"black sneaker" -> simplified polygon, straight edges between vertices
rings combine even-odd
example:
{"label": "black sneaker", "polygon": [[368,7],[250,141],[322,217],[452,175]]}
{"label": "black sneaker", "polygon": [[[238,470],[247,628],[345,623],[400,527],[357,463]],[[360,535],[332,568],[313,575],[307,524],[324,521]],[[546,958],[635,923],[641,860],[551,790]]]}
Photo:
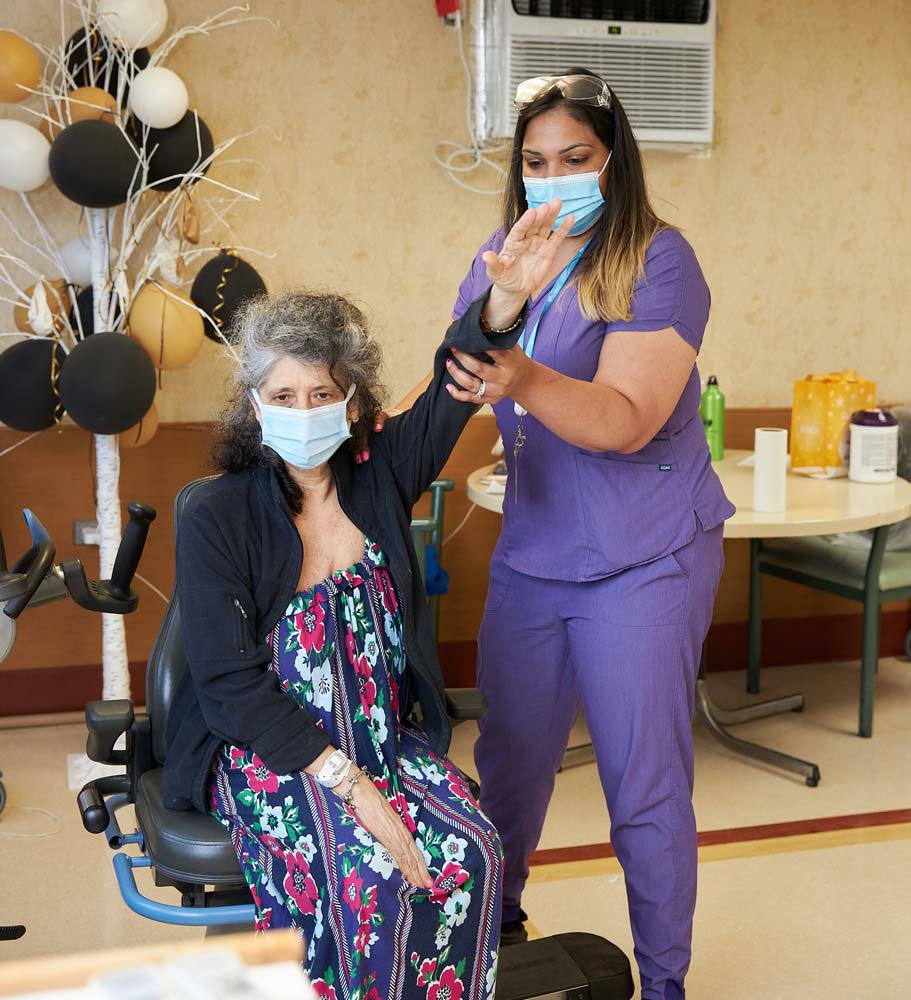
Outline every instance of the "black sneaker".
{"label": "black sneaker", "polygon": [[518,919],[511,921],[501,923],[500,946],[505,947],[522,943],[528,941],[528,934],[525,926],[525,922],[528,918],[524,910],[520,909],[520,914]]}

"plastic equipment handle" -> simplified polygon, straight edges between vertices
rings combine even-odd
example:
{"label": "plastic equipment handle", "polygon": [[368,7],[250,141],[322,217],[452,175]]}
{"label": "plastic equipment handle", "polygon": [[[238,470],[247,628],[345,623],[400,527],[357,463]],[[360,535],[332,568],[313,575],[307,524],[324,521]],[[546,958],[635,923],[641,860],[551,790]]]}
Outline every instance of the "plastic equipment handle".
{"label": "plastic equipment handle", "polygon": [[14,619],[22,612],[54,564],[55,548],[51,541],[41,541],[32,545],[28,551],[12,568],[12,574],[25,573],[25,583],[21,592],[7,603],[3,610],[9,618]]}
{"label": "plastic equipment handle", "polygon": [[132,580],[142,555],[150,524],[157,516],[156,510],[149,505],[139,502],[131,502],[128,506],[130,518],[119,546],[109,585],[110,592],[116,597],[127,598],[130,593]]}

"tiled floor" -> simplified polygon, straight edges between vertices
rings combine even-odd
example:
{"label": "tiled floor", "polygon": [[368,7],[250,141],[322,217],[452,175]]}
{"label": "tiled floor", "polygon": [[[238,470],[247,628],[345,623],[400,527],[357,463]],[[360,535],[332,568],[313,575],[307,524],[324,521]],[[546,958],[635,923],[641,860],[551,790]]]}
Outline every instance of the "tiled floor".
{"label": "tiled floor", "polygon": [[[702,850],[692,969],[688,981],[688,996],[713,1000],[898,1000],[905,997],[911,969],[906,933],[911,923],[911,823],[858,830],[739,842]],[[823,778],[818,787],[732,755],[718,746],[701,726],[697,727],[696,811],[700,832],[911,808],[911,663],[892,658],[882,662],[878,679],[874,739],[862,740],[854,735],[857,711],[857,664],[843,664],[767,670],[762,697],[803,689],[808,699],[807,711],[753,722],[737,734],[818,762]],[[0,818],[0,834],[51,832],[50,836],[30,838],[0,836],[0,923],[25,923],[29,931],[21,941],[0,943],[0,962],[9,958],[189,937],[203,933],[151,923],[127,911],[116,890],[108,847],[83,831],[66,780],[66,754],[82,752],[85,734],[78,724],[54,727],[0,731],[0,759],[11,807]],[[534,868],[524,902],[536,930],[543,934],[585,929],[606,935],[632,955],[622,874],[614,858]],[[609,824],[593,764],[561,773],[540,845],[542,850],[608,842]],[[745,702],[742,674],[710,675],[714,698],[724,706]],[[452,757],[470,771],[474,728],[468,723],[456,729]],[[39,806],[61,817],[59,823],[42,814],[17,811],[14,806]],[[149,886],[143,888],[158,898],[173,902],[173,894]]]}

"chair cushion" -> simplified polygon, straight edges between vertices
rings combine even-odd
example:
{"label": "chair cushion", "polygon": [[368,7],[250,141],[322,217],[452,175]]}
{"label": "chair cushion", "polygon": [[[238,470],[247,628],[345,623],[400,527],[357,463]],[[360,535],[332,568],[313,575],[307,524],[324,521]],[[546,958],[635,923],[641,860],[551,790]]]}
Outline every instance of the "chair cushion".
{"label": "chair cushion", "polygon": [[221,885],[243,885],[244,879],[227,831],[216,819],[194,811],[177,811],[164,808],[162,793],[162,768],[144,772],[139,781],[135,808],[138,825],[144,837],[146,851],[158,871],[170,877],[196,884]]}
{"label": "chair cushion", "polygon": [[[760,565],[771,565],[809,574],[837,584],[862,589],[870,550],[830,543],[820,538],[804,537],[792,539],[775,539],[764,542],[760,555]],[[884,555],[879,581],[881,591],[911,586],[911,552],[887,551]]]}

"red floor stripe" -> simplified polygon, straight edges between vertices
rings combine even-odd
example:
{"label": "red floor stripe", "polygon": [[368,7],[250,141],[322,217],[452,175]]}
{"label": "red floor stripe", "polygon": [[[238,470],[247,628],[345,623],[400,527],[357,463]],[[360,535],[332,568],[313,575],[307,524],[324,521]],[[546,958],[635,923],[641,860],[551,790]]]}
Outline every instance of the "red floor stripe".
{"label": "red floor stripe", "polygon": [[[840,830],[856,829],[911,822],[911,809],[899,809],[890,811],[845,815],[699,832],[698,843],[700,847],[809,834]],[[610,843],[595,844],[540,850],[535,852],[530,859],[530,865],[537,866],[573,861],[582,861],[615,857],[615,851]]]}

